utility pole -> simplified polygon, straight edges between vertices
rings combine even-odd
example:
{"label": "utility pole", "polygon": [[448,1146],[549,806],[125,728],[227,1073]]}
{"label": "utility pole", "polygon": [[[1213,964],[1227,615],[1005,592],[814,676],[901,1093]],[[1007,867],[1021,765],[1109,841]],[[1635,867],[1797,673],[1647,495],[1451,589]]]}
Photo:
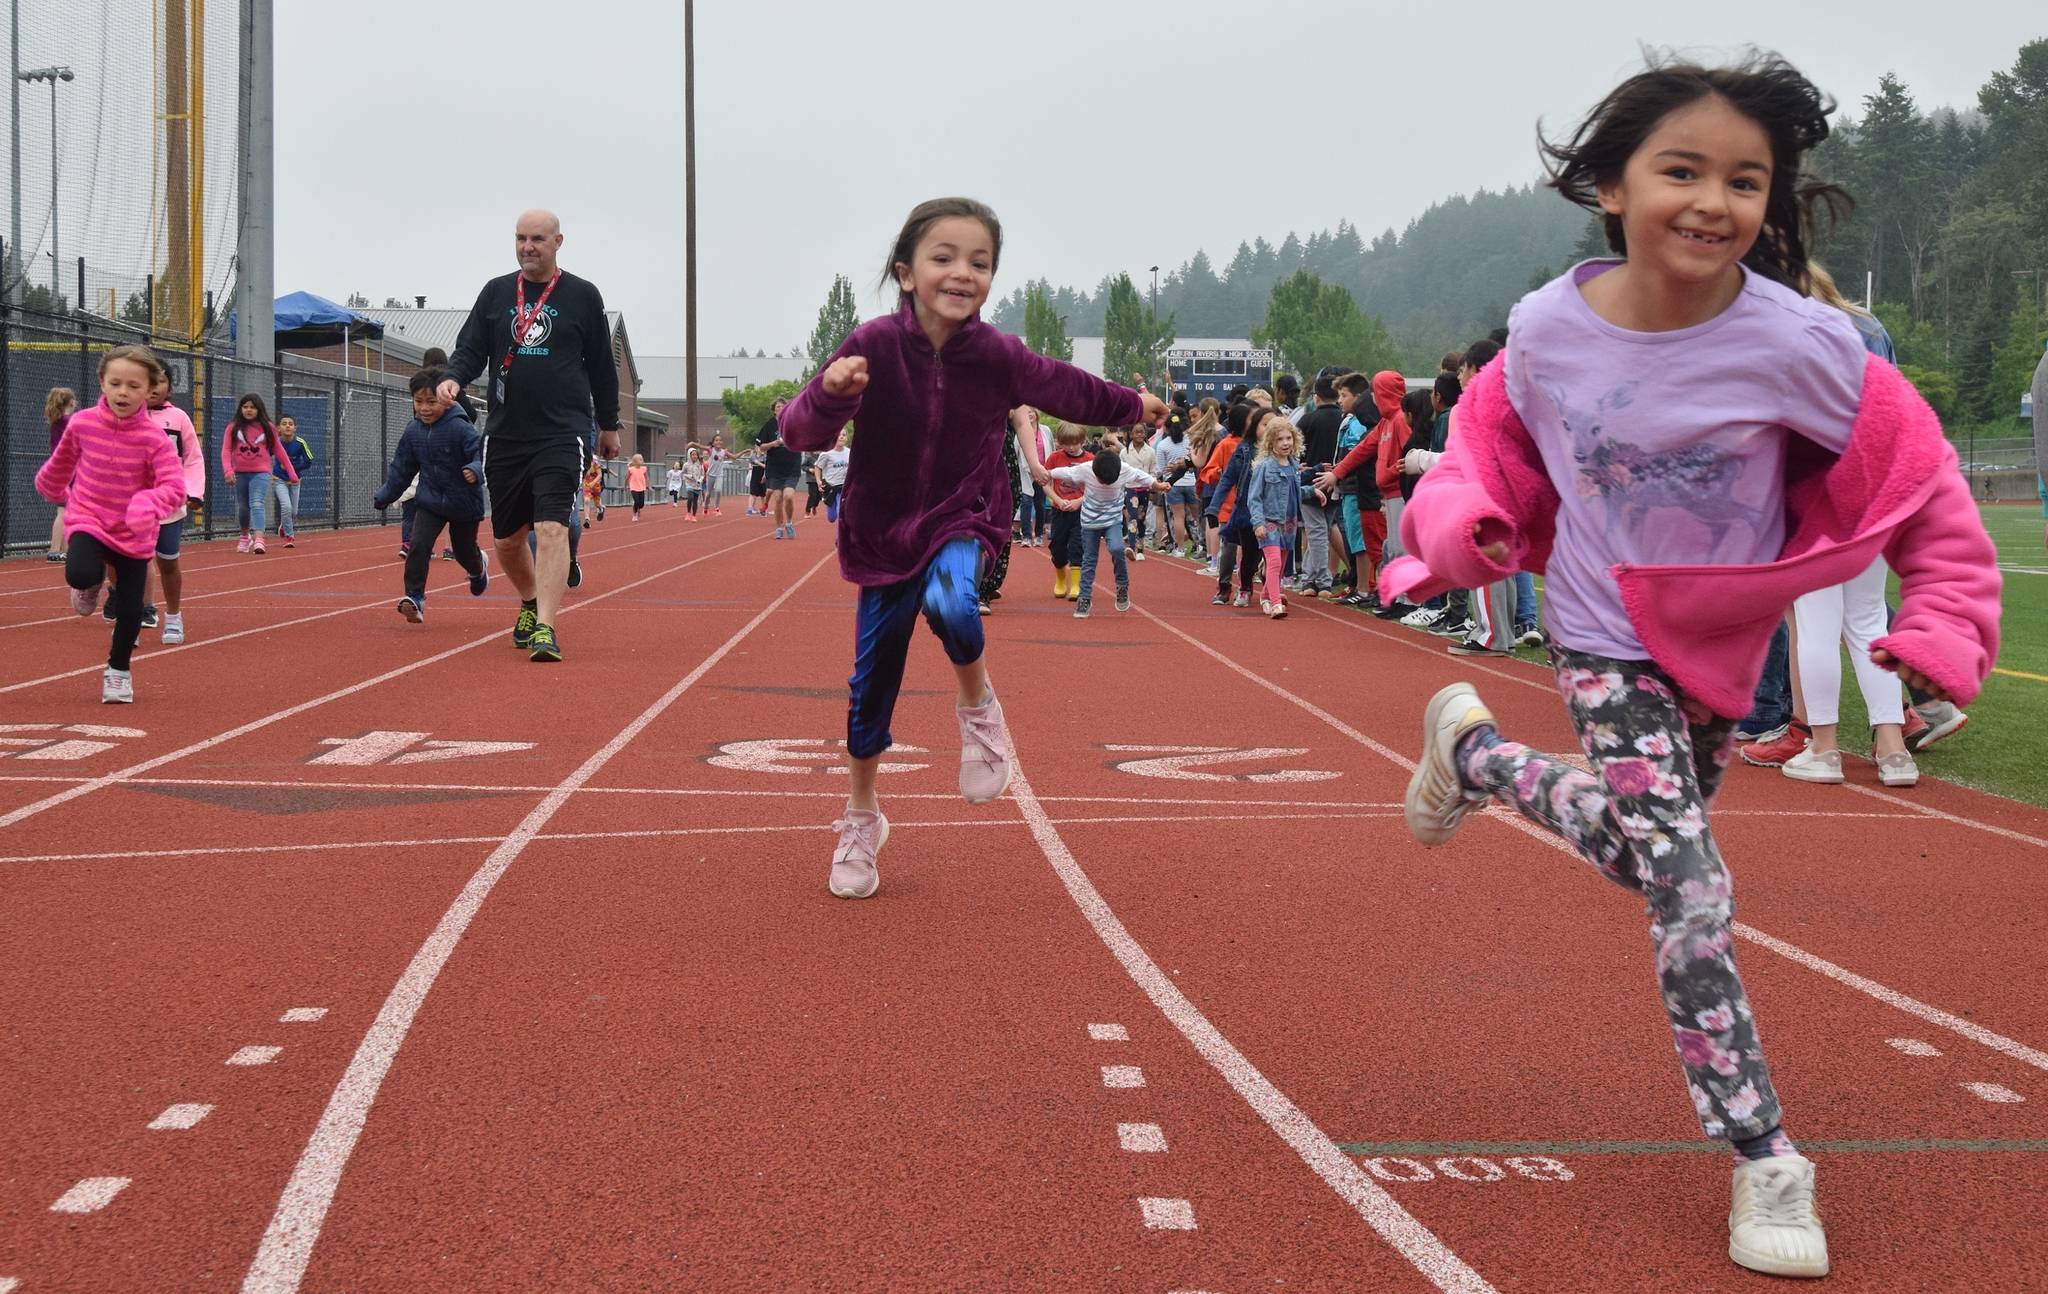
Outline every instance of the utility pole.
{"label": "utility pole", "polygon": [[[10,0],[10,16],[11,174],[11,223],[7,250],[14,263],[15,271],[7,276],[6,288],[9,304],[19,305],[21,297],[21,285],[26,273],[20,266],[21,219],[20,116],[19,0]],[[0,265],[0,274],[5,274],[7,267]]]}
{"label": "utility pole", "polygon": [[686,180],[686,443],[696,443],[698,430],[697,315],[697,257],[694,82],[694,0],[684,0]]}
{"label": "utility pole", "polygon": [[1150,321],[1150,328],[1148,336],[1148,366],[1147,377],[1148,381],[1157,381],[1158,351],[1158,335],[1156,310],[1159,266],[1154,265],[1150,267],[1151,274],[1150,305],[1149,309]]}
{"label": "utility pole", "polygon": [[268,365],[275,361],[274,332],[274,69],[273,0],[240,0],[239,142],[241,165],[238,209],[236,311],[237,320],[236,355],[245,361]]}

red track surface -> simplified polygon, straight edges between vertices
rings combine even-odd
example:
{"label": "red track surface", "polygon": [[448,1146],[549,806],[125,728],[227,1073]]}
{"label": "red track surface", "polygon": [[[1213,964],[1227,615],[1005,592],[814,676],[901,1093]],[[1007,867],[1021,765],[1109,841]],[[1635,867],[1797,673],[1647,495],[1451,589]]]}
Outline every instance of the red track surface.
{"label": "red track surface", "polygon": [[[189,646],[138,651],[135,707],[96,704],[105,626],[65,616],[53,566],[0,568],[0,710],[1,738],[103,742],[69,760],[0,745],[0,1094],[0,1291],[589,1289],[1629,1290],[1762,1288],[1725,1258],[1726,1159],[1699,1143],[1659,1007],[1639,904],[1507,817],[1477,818],[1443,851],[1416,847],[1398,820],[1421,700],[1447,680],[1471,676],[1515,737],[1568,748],[1561,708],[1536,669],[1450,659],[1438,641],[1316,606],[1277,624],[1207,605],[1208,586],[1179,562],[1136,566],[1137,610],[1077,622],[1049,596],[1043,550],[1020,549],[989,635],[1023,776],[995,805],[957,799],[950,671],[927,637],[916,644],[896,729],[884,800],[893,825],[877,899],[847,904],[825,893],[852,616],[819,522],[782,544],[738,513],[693,527],[664,508],[593,531],[561,631],[569,662],[544,670],[504,645],[514,603],[502,581],[476,602],[438,562],[426,627],[401,622],[392,531],[343,532],[258,559],[196,544],[186,557]],[[1796,1136],[1818,1161],[1838,1289],[2048,1289],[2048,978],[2042,970],[2048,813],[1933,782],[1895,795],[1862,769],[1855,789],[1812,788],[1742,768],[1716,808],[1748,935],[1739,952]],[[531,743],[512,753],[392,764],[436,740]],[[1155,777],[1179,746],[1282,750]],[[378,732],[425,734],[358,765],[335,742]],[[89,1213],[51,1208],[89,1178],[129,1183]],[[780,741],[786,773],[750,768],[733,743]],[[1141,1200],[1176,1202],[1194,1229],[1148,1227]],[[213,1107],[187,1130],[147,1127],[177,1104]],[[247,1046],[283,1048],[263,1065],[226,1063]]]}

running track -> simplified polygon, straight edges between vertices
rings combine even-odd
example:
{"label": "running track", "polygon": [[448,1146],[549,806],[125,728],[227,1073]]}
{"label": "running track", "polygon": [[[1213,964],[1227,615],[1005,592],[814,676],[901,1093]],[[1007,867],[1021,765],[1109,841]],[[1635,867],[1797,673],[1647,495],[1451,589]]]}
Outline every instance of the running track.
{"label": "running track", "polygon": [[[1051,597],[1043,550],[1019,549],[989,634],[1021,771],[1004,800],[974,808],[957,799],[950,670],[921,630],[898,715],[880,896],[850,904],[825,893],[853,602],[816,521],[787,544],[737,513],[692,526],[660,507],[587,536],[587,580],[559,624],[569,662],[546,670],[506,646],[510,588],[470,600],[450,563],[436,563],[426,626],[399,620],[393,530],[317,534],[293,554],[187,549],[187,647],[138,649],[136,706],[96,704],[105,626],[64,616],[54,566],[0,564],[0,1133],[0,1294],[116,1290],[1637,1290],[1762,1288],[1725,1260],[1726,1160],[1697,1138],[1659,1007],[1639,904],[1512,818],[1487,814],[1440,852],[1413,845],[1398,818],[1422,700],[1451,678],[1473,677],[1512,735],[1568,749],[1561,706],[1532,667],[1448,658],[1439,641],[1317,605],[1276,624],[1206,604],[1209,586],[1183,562],[1135,566],[1137,608],[1078,622]],[[1839,1290],[2048,1289],[2047,812],[1933,782],[1891,794],[1860,764],[1849,788],[1812,788],[1740,768],[1717,806],[1716,829],[1740,880],[1742,959],[1795,1135],[1818,1160]]]}

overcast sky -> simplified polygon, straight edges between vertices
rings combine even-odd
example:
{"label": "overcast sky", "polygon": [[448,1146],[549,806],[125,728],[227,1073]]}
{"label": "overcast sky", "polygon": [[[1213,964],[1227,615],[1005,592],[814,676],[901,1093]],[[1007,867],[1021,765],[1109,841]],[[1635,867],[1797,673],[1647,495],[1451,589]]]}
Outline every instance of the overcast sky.
{"label": "overcast sky", "polygon": [[[1537,119],[1564,127],[1638,63],[1641,41],[1714,55],[1751,40],[1777,49],[1850,106],[1891,69],[1924,106],[1973,106],[1978,86],[2048,28],[2039,1],[1737,0],[1686,6],[1467,0],[1457,5],[1387,5],[1338,0],[1056,0],[1004,4],[935,0],[702,0],[696,8],[700,353],[786,349],[806,340],[835,272],[854,277],[864,315],[881,308],[871,288],[891,239],[916,201],[958,192],[988,200],[1006,224],[997,296],[1037,275],[1090,288],[1106,273],[1176,267],[1199,247],[1225,263],[1240,240],[1355,222],[1367,237],[1409,221],[1437,197],[1532,180]],[[278,288],[468,306],[485,277],[511,270],[513,218],[527,204],[556,208],[567,233],[562,264],[597,283],[644,354],[683,352],[685,255],[681,0],[465,3],[440,0],[355,0],[344,8],[282,0],[277,4]]]}

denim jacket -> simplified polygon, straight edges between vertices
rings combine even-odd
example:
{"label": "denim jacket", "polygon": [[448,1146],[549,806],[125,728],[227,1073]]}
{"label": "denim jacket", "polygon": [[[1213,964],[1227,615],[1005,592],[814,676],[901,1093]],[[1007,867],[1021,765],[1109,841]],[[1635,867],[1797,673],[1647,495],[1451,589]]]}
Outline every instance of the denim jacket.
{"label": "denim jacket", "polygon": [[1298,465],[1269,458],[1254,461],[1244,492],[1245,502],[1253,528],[1265,524],[1270,539],[1276,530],[1283,535],[1291,534],[1298,525],[1301,517],[1301,488]]}

